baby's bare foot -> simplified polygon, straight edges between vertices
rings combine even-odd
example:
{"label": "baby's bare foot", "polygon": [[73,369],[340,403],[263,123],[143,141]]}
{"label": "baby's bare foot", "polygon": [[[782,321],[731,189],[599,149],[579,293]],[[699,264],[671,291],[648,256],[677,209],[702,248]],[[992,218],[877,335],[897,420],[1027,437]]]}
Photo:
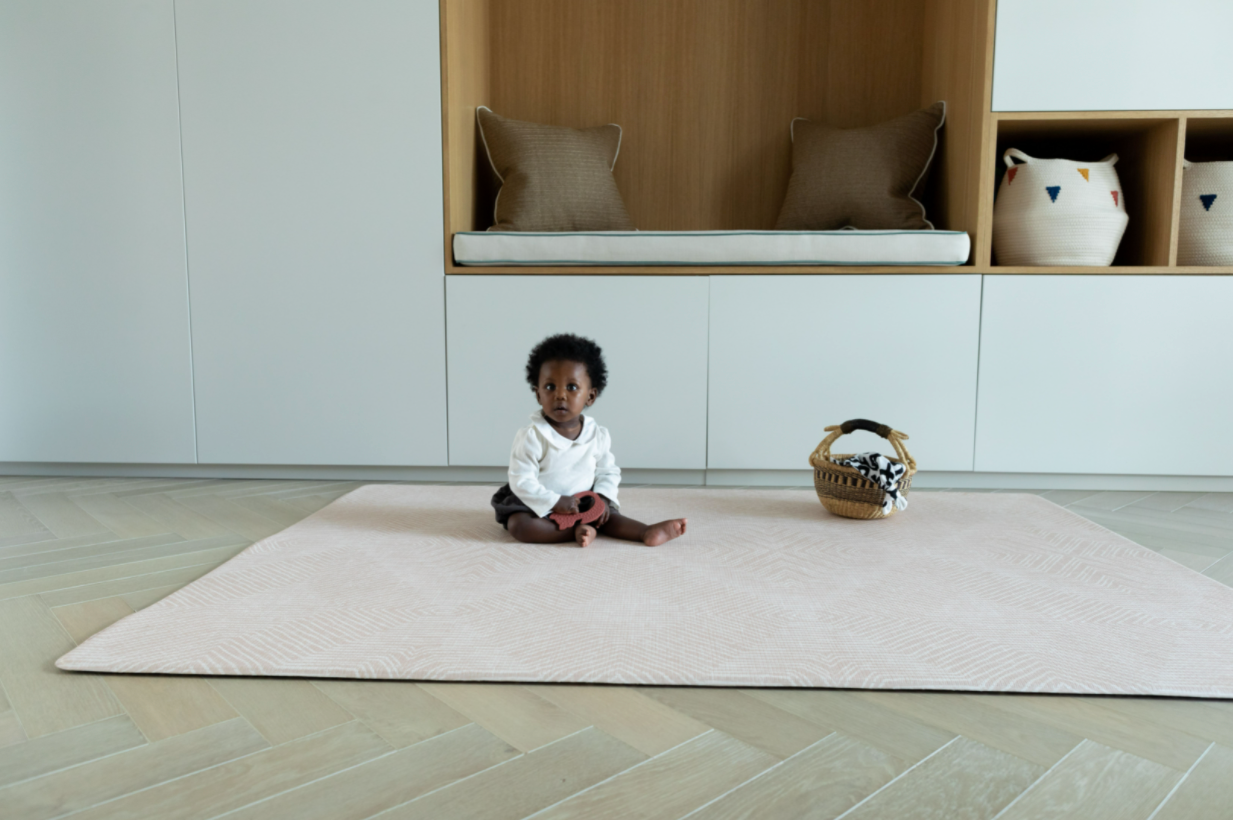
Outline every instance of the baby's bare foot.
{"label": "baby's bare foot", "polygon": [[648,526],[643,537],[644,544],[651,546],[659,546],[684,534],[686,530],[687,519],[672,519]]}
{"label": "baby's bare foot", "polygon": [[579,547],[587,547],[594,541],[597,535],[597,531],[593,526],[583,524],[575,526],[575,534],[577,543]]}

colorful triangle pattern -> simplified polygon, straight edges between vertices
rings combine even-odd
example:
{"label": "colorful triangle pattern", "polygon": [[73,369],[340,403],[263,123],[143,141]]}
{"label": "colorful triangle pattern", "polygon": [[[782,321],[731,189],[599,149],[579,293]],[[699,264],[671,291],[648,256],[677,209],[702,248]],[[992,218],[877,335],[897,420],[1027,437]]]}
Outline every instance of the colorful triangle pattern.
{"label": "colorful triangle pattern", "polygon": [[1111,193],[1115,206],[1117,206],[1119,201],[1119,191],[1111,191]]}
{"label": "colorful triangle pattern", "polygon": [[1007,169],[1007,178],[1008,184],[1012,183],[1018,171],[1018,166],[1013,166]]}
{"label": "colorful triangle pattern", "polygon": [[1200,199],[1206,211],[1210,211],[1212,205],[1217,198],[1217,194],[1205,194],[1198,197]]}
{"label": "colorful triangle pattern", "polygon": [[1056,202],[1062,186],[1047,186],[1046,189],[1050,197],[1052,202]]}
{"label": "colorful triangle pattern", "polygon": [[1089,174],[1091,169],[1085,168],[1078,168],[1078,172],[1084,177],[1085,181],[1090,181]]}

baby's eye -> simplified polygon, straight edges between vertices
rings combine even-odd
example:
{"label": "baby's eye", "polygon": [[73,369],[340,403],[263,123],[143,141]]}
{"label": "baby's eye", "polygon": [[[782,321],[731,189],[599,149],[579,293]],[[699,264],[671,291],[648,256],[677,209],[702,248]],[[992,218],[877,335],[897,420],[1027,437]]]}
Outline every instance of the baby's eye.
{"label": "baby's eye", "polygon": [[555,384],[551,382],[545,384],[543,389],[550,391],[555,390]]}
{"label": "baby's eye", "polygon": [[573,391],[577,391],[578,387],[579,386],[575,384],[572,384],[568,385],[567,390],[573,392]]}

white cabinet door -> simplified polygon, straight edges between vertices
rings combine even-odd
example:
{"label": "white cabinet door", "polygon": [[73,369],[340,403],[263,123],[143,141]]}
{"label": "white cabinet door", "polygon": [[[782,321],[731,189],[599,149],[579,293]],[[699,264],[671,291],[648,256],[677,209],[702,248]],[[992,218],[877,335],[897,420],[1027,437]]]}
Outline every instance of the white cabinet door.
{"label": "white cabinet door", "polygon": [[446,464],[439,30],[437,4],[396,0],[180,0],[177,4],[181,82],[185,186],[200,457],[203,463],[442,465]]}
{"label": "white cabinet door", "polygon": [[6,0],[0,4],[0,462],[194,462],[193,409],[177,104],[175,35],[171,0]]}
{"label": "white cabinet door", "polygon": [[[959,471],[972,470],[978,338],[980,321],[980,277],[972,275],[786,276],[713,276],[711,294],[708,466],[713,469],[809,469],[807,458],[825,434],[824,427],[853,418],[870,418],[911,435],[908,448],[924,470]],[[842,439],[842,452],[890,451],[887,442],[869,433],[858,433]]]}
{"label": "white cabinet door", "polygon": [[706,448],[707,317],[708,280],[704,277],[455,275],[448,278],[448,312],[450,461],[451,465],[507,466],[513,435],[538,408],[524,372],[531,347],[550,334],[569,332],[592,338],[602,347],[609,372],[608,386],[594,406],[594,417],[612,432],[614,455],[622,468],[704,469]]}
{"label": "white cabinet door", "polygon": [[997,0],[993,111],[1233,109],[1233,56],[1228,47],[1229,32],[1233,29],[1233,4],[1227,0]]}
{"label": "white cabinet door", "polygon": [[980,471],[1117,474],[1233,475],[1233,338],[1229,329],[1229,309],[1233,302],[1233,278],[1166,276],[990,276],[985,280],[976,465]]}

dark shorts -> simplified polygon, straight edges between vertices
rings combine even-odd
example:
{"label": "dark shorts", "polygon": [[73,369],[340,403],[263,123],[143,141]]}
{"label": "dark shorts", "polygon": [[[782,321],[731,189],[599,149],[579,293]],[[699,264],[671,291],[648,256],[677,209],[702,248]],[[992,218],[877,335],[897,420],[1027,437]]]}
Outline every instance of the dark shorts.
{"label": "dark shorts", "polygon": [[[497,522],[507,529],[509,519],[514,513],[523,512],[534,518],[540,517],[515,494],[507,483],[497,490],[491,500],[491,504],[495,511]],[[606,497],[601,495],[605,502],[613,513],[619,513],[619,506]]]}

